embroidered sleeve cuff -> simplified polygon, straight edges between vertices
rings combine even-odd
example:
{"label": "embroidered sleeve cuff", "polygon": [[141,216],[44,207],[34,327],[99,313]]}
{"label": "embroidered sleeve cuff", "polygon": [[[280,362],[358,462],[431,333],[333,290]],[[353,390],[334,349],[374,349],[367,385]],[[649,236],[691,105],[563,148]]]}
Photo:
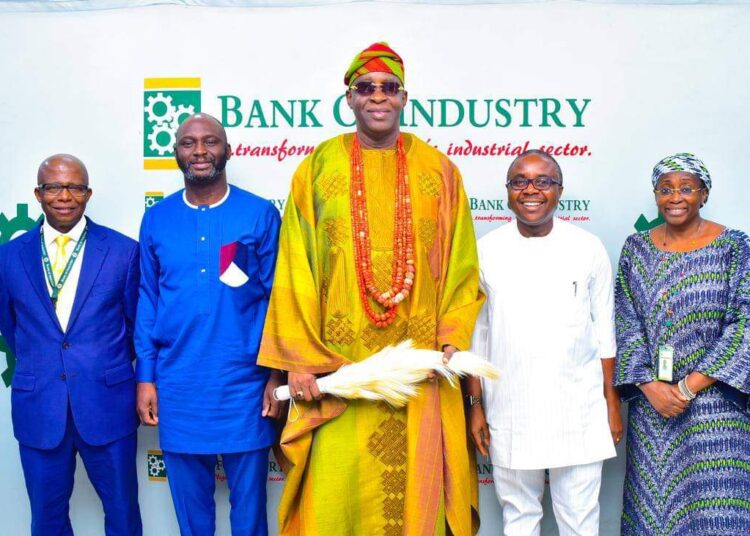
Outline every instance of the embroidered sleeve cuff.
{"label": "embroidered sleeve cuff", "polygon": [[656,379],[652,369],[645,366],[638,366],[635,370],[627,371],[623,374],[618,372],[616,367],[614,386],[617,387],[647,383],[655,380]]}

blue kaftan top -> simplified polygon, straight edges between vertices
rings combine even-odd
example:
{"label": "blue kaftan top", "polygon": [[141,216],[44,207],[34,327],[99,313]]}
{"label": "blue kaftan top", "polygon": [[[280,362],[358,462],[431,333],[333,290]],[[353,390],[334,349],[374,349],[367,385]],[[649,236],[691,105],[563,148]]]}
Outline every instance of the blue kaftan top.
{"label": "blue kaftan top", "polygon": [[272,285],[280,220],[278,212],[271,203],[232,185],[223,200],[214,205],[191,206],[181,191],[166,198],[145,213],[140,229],[141,279],[135,334],[137,356],[136,375],[138,382],[155,382],[158,390],[160,445],[166,451],[201,454],[242,452],[267,447],[274,441],[274,420],[261,417],[263,393],[270,371],[255,364]]}

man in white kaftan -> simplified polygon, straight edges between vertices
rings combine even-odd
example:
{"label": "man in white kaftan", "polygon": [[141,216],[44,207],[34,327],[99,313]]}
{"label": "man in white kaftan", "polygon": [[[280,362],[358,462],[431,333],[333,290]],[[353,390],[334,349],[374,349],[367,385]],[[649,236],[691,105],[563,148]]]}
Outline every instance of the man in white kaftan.
{"label": "man in white kaftan", "polygon": [[489,448],[497,495],[503,510],[504,534],[520,536],[539,534],[546,469],[548,468],[552,500],[560,534],[598,535],[599,515],[598,498],[601,480],[602,460],[615,456],[615,444],[623,437],[617,394],[611,386],[615,351],[612,270],[605,248],[596,236],[553,216],[562,190],[562,175],[556,161],[544,153],[533,151],[516,158],[508,172],[509,205],[518,219],[485,235],[478,243],[482,286],[487,298],[474,332],[472,350],[489,358],[503,373],[502,381],[481,383],[481,401],[477,398],[480,385],[476,380],[469,383],[471,433],[481,452]]}

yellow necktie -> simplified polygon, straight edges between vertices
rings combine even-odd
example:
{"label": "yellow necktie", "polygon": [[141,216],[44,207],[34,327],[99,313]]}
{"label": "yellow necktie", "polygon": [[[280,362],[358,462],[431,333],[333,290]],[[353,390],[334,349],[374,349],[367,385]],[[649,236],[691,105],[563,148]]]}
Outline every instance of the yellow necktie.
{"label": "yellow necktie", "polygon": [[66,245],[70,242],[71,238],[66,235],[58,235],[55,239],[55,241],[57,248],[55,259],[52,268],[56,283],[60,278],[66,266],[68,258],[66,250]]}

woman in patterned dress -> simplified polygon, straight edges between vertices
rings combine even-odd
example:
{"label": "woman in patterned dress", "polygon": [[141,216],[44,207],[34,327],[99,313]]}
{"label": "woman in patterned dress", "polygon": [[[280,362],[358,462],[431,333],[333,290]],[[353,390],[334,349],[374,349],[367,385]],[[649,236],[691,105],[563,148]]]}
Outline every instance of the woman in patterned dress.
{"label": "woman in patterned dress", "polygon": [[616,285],[617,356],[615,381],[624,399],[630,401],[627,441],[627,464],[621,527],[623,535],[694,535],[709,536],[750,534],[750,411],[747,404],[750,391],[750,242],[746,234],[701,218],[700,209],[707,201],[711,187],[711,177],[701,161],[687,152],[660,160],[652,175],[656,203],[665,223],[651,230],[629,236],[622,251]]}

